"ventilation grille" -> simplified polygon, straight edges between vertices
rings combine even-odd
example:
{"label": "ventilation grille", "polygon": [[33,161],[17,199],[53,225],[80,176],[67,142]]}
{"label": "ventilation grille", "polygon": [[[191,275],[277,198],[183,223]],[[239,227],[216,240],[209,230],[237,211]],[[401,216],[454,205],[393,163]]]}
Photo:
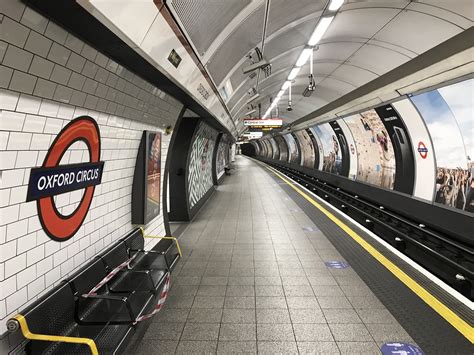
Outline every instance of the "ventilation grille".
{"label": "ventilation grille", "polygon": [[183,25],[186,32],[200,56],[204,55],[214,40],[240,11],[252,1],[247,0],[174,0],[169,2],[169,5]]}

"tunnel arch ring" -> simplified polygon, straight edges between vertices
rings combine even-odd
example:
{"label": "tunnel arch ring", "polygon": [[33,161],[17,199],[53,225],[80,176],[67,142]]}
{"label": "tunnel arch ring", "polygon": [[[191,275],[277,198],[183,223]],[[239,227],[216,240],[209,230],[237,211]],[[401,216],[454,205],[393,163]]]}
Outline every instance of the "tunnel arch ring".
{"label": "tunnel arch ring", "polygon": [[[101,147],[99,126],[95,120],[88,116],[80,116],[67,124],[56,137],[51,146],[44,160],[42,167],[47,168],[58,166],[63,156],[70,147],[76,142],[81,141],[85,143],[89,152],[89,162],[100,162],[100,151]],[[58,241],[66,241],[76,234],[86,217],[90,207],[95,189],[95,185],[86,187],[78,207],[70,215],[66,216],[62,215],[58,210],[54,201],[54,196],[43,197],[37,200],[38,216],[44,231],[51,239]]]}

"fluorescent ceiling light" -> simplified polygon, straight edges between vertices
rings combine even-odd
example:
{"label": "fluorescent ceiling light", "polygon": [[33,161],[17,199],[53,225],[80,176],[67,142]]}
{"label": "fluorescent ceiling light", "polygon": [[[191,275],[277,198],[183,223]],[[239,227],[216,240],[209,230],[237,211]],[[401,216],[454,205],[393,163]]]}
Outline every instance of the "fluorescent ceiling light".
{"label": "fluorescent ceiling light", "polygon": [[290,86],[291,82],[289,81],[285,81],[282,87],[282,90],[285,90]]}
{"label": "fluorescent ceiling light", "polygon": [[254,109],[250,111],[246,113],[244,114],[246,115],[250,115],[256,112],[256,109]]}
{"label": "fluorescent ceiling light", "polygon": [[292,80],[295,79],[301,68],[300,67],[296,67],[292,69],[288,77],[288,80]]}
{"label": "fluorescent ceiling light", "polygon": [[310,56],[313,49],[311,48],[305,48],[300,55],[296,63],[296,67],[300,67],[304,65]]}
{"label": "fluorescent ceiling light", "polygon": [[332,17],[324,17],[320,20],[313,33],[309,41],[308,40],[308,45],[313,46],[317,44],[321,39],[331,23],[334,18],[334,16],[330,16]]}
{"label": "fluorescent ceiling light", "polygon": [[331,11],[336,11],[341,7],[344,2],[344,0],[331,0],[330,4],[328,8]]}

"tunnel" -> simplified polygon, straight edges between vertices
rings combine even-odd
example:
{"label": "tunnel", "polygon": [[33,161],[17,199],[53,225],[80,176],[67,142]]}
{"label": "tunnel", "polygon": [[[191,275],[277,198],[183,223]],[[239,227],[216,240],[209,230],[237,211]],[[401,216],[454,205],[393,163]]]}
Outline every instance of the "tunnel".
{"label": "tunnel", "polygon": [[0,354],[295,354],[474,354],[474,63],[474,3],[469,0],[126,0],[0,0]]}

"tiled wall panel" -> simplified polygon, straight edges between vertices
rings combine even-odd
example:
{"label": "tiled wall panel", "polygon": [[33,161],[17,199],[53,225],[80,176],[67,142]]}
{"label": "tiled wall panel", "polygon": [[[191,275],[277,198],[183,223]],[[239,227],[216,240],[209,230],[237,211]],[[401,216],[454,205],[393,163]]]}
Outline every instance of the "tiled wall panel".
{"label": "tiled wall panel", "polygon": [[[174,125],[182,107],[179,102],[28,7],[16,0],[2,0],[0,6],[0,173],[0,335],[6,331],[5,323],[9,317],[33,301],[75,269],[131,230],[131,189],[136,156],[143,129],[163,131],[165,126]],[[72,119],[82,115],[89,115],[98,122],[102,139],[101,160],[105,161],[102,184],[96,187],[93,201],[83,225],[74,237],[62,243],[51,240],[43,231],[39,222],[35,202],[25,202],[30,169],[42,165],[45,155],[56,134]],[[56,205],[63,215],[71,213],[80,202],[82,190],[55,196]],[[78,143],[73,145],[63,157],[62,163],[76,163],[89,159],[85,146]],[[147,232],[159,235],[164,233],[162,213],[147,226]],[[162,136],[162,170],[165,164],[170,136]],[[0,353],[7,353],[13,345],[8,343],[8,336],[0,341]],[[150,240],[146,247],[151,247],[157,242]]]}

